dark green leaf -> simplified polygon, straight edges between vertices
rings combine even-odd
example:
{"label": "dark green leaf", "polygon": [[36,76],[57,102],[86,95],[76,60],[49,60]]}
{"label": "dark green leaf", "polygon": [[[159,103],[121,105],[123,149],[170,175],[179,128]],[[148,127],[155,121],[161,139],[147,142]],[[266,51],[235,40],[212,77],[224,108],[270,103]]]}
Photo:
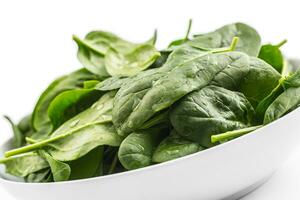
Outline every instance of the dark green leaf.
{"label": "dark green leaf", "polygon": [[118,156],[120,161],[125,168],[129,170],[145,167],[151,165],[152,160],[152,156],[155,148],[160,142],[164,137],[167,129],[163,126],[159,126],[149,129],[132,133],[123,141],[119,149]]}
{"label": "dark green leaf", "polygon": [[152,160],[154,161],[152,162],[160,163],[175,159],[191,154],[195,153],[199,151],[204,150],[205,149],[198,144],[199,143],[192,142],[181,137],[177,134],[172,132],[170,136],[169,136],[161,142],[154,152]]}
{"label": "dark green leaf", "polygon": [[180,100],[174,107],[170,114],[171,122],[178,134],[192,141],[194,141],[205,147],[210,147],[214,145],[211,142],[211,135],[222,133],[231,130],[239,129],[247,127],[251,125],[254,117],[254,109],[250,103],[242,93],[231,91],[220,87],[212,86],[207,86],[207,87],[191,93]]}

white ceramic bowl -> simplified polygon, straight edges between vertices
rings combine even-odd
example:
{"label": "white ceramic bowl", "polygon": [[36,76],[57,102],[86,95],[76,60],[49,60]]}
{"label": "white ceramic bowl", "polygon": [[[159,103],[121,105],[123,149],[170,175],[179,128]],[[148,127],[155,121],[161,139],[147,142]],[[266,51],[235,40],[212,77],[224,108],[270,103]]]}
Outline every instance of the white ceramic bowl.
{"label": "white ceramic bowl", "polygon": [[[20,200],[82,200],[86,199],[91,200],[97,200],[101,199],[110,200],[198,200],[236,199],[241,196],[254,189],[270,177],[275,170],[279,168],[288,157],[295,147],[300,144],[300,107],[280,119],[258,130],[234,140],[199,153],[161,164],[119,174],[68,182],[36,184],[30,183],[23,183],[11,181],[0,178],[0,183],[14,196]],[[8,148],[8,142],[1,147],[2,152]]]}

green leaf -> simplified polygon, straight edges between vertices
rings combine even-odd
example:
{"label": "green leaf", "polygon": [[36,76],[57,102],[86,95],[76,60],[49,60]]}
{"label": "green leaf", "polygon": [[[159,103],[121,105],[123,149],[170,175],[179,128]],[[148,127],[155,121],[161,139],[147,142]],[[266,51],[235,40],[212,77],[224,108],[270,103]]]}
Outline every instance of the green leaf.
{"label": "green leaf", "polygon": [[53,181],[53,177],[51,171],[51,169],[49,168],[45,168],[47,169],[43,169],[37,172],[32,173],[25,177],[25,181],[31,183],[42,183],[51,182]]}
{"label": "green leaf", "polygon": [[81,69],[70,74],[59,78],[52,82],[48,87],[42,94],[39,99],[34,109],[32,117],[32,124],[34,129],[37,133],[36,137],[41,138],[49,135],[52,130],[52,125],[47,113],[48,108],[53,99],[59,94],[65,91],[83,87],[83,82],[87,80],[91,80],[97,79],[97,77],[84,69]]}
{"label": "green leaf", "polygon": [[238,37],[240,40],[236,48],[237,51],[243,52],[251,56],[257,56],[261,47],[261,39],[259,35],[256,30],[249,26],[245,24],[241,23],[236,23],[232,24],[226,25],[212,32],[195,36],[193,40],[189,41],[188,44],[198,48],[204,49],[208,49],[224,47],[229,46],[231,42],[233,37]]}
{"label": "green leaf", "polygon": [[146,43],[140,44],[136,44],[126,41],[111,33],[106,32],[102,31],[93,31],[86,36],[83,40],[79,39],[77,36],[73,36],[74,41],[78,44],[78,58],[83,65],[89,70],[93,73],[100,75],[98,76],[106,77],[110,75],[115,76],[130,76],[135,74],[149,67],[160,55],[153,45],[156,39],[156,32],[154,37]]}
{"label": "green leaf", "polygon": [[300,104],[300,87],[290,87],[277,97],[271,104],[266,111],[264,117],[264,124],[267,124],[278,119],[289,112],[297,108]]}
{"label": "green leaf", "polygon": [[23,154],[19,156],[1,159],[0,164],[4,164],[6,167],[6,173],[19,177],[25,177],[29,175],[30,174],[49,167],[48,162],[36,153],[26,153],[28,154]]}
{"label": "green leaf", "polygon": [[75,89],[71,90],[65,91],[56,96],[50,104],[48,110],[48,115],[51,121],[53,128],[53,130],[55,130],[62,124],[79,113],[85,110],[89,107],[96,101],[99,99],[102,94],[101,92],[93,89]]}
{"label": "green leaf", "polygon": [[40,151],[40,154],[46,159],[50,166],[54,181],[57,182],[70,180],[69,179],[71,173],[71,169],[69,165],[67,164],[54,159],[54,158],[44,151]]}
{"label": "green leaf", "polygon": [[259,103],[261,101],[267,96],[269,95],[272,90],[276,87],[281,77],[281,75],[271,66],[262,60],[259,59],[251,56],[250,61],[250,68],[249,73],[245,76],[243,81],[237,86],[237,90],[243,93],[255,108]]}
{"label": "green leaf", "polygon": [[126,169],[131,170],[144,167],[151,165],[152,161],[152,156],[155,148],[160,142],[164,137],[167,129],[163,126],[153,127],[153,128],[140,131],[132,133],[123,141],[119,149],[118,156],[121,163]]}
{"label": "green leaf", "polygon": [[272,104],[274,100],[286,90],[289,88],[294,87],[300,87],[300,70],[299,70],[294,73],[286,77],[282,77],[279,81],[278,85],[272,90],[270,94],[261,101],[256,108],[256,112],[258,120],[259,119],[263,119],[266,111],[271,104]]}
{"label": "green leaf", "polygon": [[18,124],[19,125],[17,125],[20,131],[25,135],[28,135],[25,133],[27,133],[33,130],[31,122],[32,120],[32,115],[30,115],[32,114],[28,115],[22,118]]}
{"label": "green leaf", "polygon": [[154,152],[153,156],[152,161],[156,163],[160,163],[168,161],[182,157],[204,150],[205,149],[198,144],[199,143],[192,142],[181,137],[177,134],[173,132],[173,133],[162,141],[158,146]]}
{"label": "green leaf", "polygon": [[101,176],[103,173],[103,147],[99,147],[89,152],[89,153],[82,157],[76,160],[69,162],[68,163],[71,169],[70,180],[75,180],[80,179],[89,178],[97,176]]}
{"label": "green leaf", "polygon": [[177,133],[183,137],[198,143],[204,147],[210,147],[214,145],[211,142],[211,135],[222,133],[231,130],[241,129],[249,126],[253,124],[254,110],[250,103],[242,93],[231,91],[220,87],[212,86],[209,86],[193,92],[183,98],[175,104],[173,110],[170,111],[170,116],[171,122]]}
{"label": "green leaf", "polygon": [[6,152],[7,157],[43,148],[55,159],[61,161],[70,161],[75,160],[85,155],[96,147],[104,145],[119,146],[122,140],[122,138],[116,134],[115,128],[111,123],[111,113],[115,92],[109,92],[101,97],[93,106],[66,122],[55,131],[53,133],[50,138],[46,139],[24,147]]}
{"label": "green leaf", "polygon": [[283,41],[276,45],[268,44],[262,46],[259,53],[258,57],[261,59],[265,61],[272,66],[280,73],[282,73],[283,68],[284,64],[284,58],[282,53],[280,49],[280,47],[286,43],[288,41],[286,40]]}
{"label": "green leaf", "polygon": [[[115,98],[113,112],[113,122],[117,129],[120,135],[125,135],[142,127],[145,122],[158,112],[169,107],[178,100],[187,94],[195,90],[200,89],[208,85],[213,81],[224,80],[224,77],[228,78],[227,74],[234,74],[231,79],[227,79],[223,86],[229,88],[235,85],[249,72],[249,59],[247,55],[238,52],[222,53],[210,53],[189,47],[177,49],[170,57],[167,62],[163,67],[156,70],[149,70],[133,78],[120,88]],[[177,53],[180,58],[177,58]],[[179,51],[183,53],[181,55]],[[172,65],[173,69],[170,69]],[[180,62],[175,61],[180,60]]]}
{"label": "green leaf", "polygon": [[24,143],[25,136],[20,130],[18,126],[14,124],[14,123],[8,116],[4,116],[4,117],[11,125],[13,132],[14,135],[13,138],[12,144],[13,148],[17,148],[22,146]]}
{"label": "green leaf", "polygon": [[107,70],[110,75],[115,76],[131,76],[136,74],[139,72],[144,70],[150,66],[160,55],[160,54],[155,48],[155,47],[149,44],[143,44],[135,47],[129,50],[123,51],[125,50],[120,50],[112,48],[110,48],[106,54],[105,59],[105,65]]}

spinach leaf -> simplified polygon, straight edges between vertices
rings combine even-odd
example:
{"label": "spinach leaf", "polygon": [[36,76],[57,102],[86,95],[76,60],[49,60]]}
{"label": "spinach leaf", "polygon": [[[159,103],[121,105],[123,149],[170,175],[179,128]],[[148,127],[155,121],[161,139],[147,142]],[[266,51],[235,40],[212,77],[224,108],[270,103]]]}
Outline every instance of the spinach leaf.
{"label": "spinach leaf", "polygon": [[36,153],[26,153],[28,154],[23,154],[19,156],[15,157],[5,158],[0,160],[0,164],[4,164],[6,167],[6,173],[8,173],[15,176],[21,177],[25,177],[29,175],[30,174],[49,167],[48,162]]}
{"label": "spinach leaf", "polygon": [[126,169],[131,170],[144,167],[151,165],[152,156],[155,148],[160,142],[164,137],[167,129],[163,126],[159,126],[148,129],[131,133],[121,144],[119,149],[118,156],[121,163]]}
{"label": "spinach leaf", "polygon": [[262,101],[265,97],[269,95],[272,90],[276,87],[281,77],[281,75],[271,66],[262,60],[251,56],[250,61],[250,68],[249,73],[245,76],[243,81],[241,82],[237,88],[237,90],[243,93],[251,103],[255,108],[261,100]]}
{"label": "spinach leaf", "polygon": [[50,167],[53,177],[54,181],[57,182],[61,181],[65,181],[69,180],[70,175],[71,173],[71,169],[69,165],[67,164],[54,159],[54,158],[44,151],[40,151],[40,153],[47,161]]}
{"label": "spinach leaf", "polygon": [[48,115],[51,121],[53,128],[53,130],[55,130],[62,124],[79,113],[85,110],[89,107],[96,101],[99,99],[102,94],[101,92],[93,89],[75,89],[71,90],[65,91],[56,96],[50,104],[48,110]]}
{"label": "spinach leaf", "polygon": [[162,141],[155,150],[152,159],[152,161],[156,163],[160,163],[175,159],[204,150],[205,149],[198,144],[199,143],[192,142],[181,137],[174,131],[173,132],[173,133]]}
{"label": "spinach leaf", "polygon": [[53,133],[50,138],[41,141],[37,141],[33,144],[6,152],[6,156],[11,156],[42,148],[43,148],[55,159],[61,161],[70,161],[75,160],[85,155],[96,147],[104,145],[119,146],[122,140],[122,138],[116,134],[115,128],[111,123],[111,112],[113,104],[113,98],[116,92],[109,92],[101,97],[93,106],[66,122],[55,131]]}
{"label": "spinach leaf", "polygon": [[300,87],[291,87],[286,90],[276,98],[268,108],[266,111],[264,118],[264,124],[267,124],[281,117],[289,112],[294,109],[298,107],[300,103]]}
{"label": "spinach leaf", "polygon": [[32,123],[34,130],[38,133],[34,136],[37,138],[41,138],[48,135],[52,131],[52,127],[50,119],[47,112],[49,106],[52,101],[56,96],[62,92],[82,87],[84,81],[97,79],[97,77],[84,69],[80,69],[68,75],[59,78],[52,82],[47,89],[43,92],[38,101],[34,109],[32,116]]}
{"label": "spinach leaf", "polygon": [[283,68],[284,64],[284,58],[282,53],[280,49],[280,47],[286,43],[287,41],[288,40],[283,40],[283,41],[276,45],[268,44],[262,46],[259,53],[258,57],[265,61],[272,66],[280,73],[282,73]]}
{"label": "spinach leaf", "polygon": [[83,65],[90,71],[102,77],[106,77],[110,75],[129,76],[133,75],[145,69],[151,65],[160,55],[153,45],[156,39],[156,32],[154,37],[149,41],[142,44],[136,44],[126,41],[111,33],[106,32],[102,31],[92,31],[82,40],[76,36],[73,36],[74,41],[78,44],[78,58]]}
{"label": "spinach leaf", "polygon": [[[167,64],[173,62],[171,61],[167,62],[157,73],[153,73],[146,79],[141,78],[139,81],[135,78],[123,85],[117,93],[114,103],[113,114],[113,122],[118,131],[118,134],[125,135],[139,128],[156,113],[169,107],[175,102],[187,94],[195,90],[200,89],[208,85],[213,81],[220,82],[217,80],[223,80],[226,76],[226,82],[222,83],[229,88],[241,81],[241,79],[249,72],[249,58],[245,54],[237,52],[209,54],[203,55],[203,53],[200,49],[199,56],[193,55],[184,61],[182,61],[172,69],[166,72],[162,71]],[[232,75],[228,80],[228,74],[233,74]]]}
{"label": "spinach leaf", "polygon": [[243,94],[238,92],[234,92],[220,87],[212,86],[208,86],[204,88],[191,93],[183,98],[177,103],[174,106],[170,113],[171,122],[178,134],[190,140],[198,143],[204,147],[210,147],[214,145],[211,142],[210,136],[232,130],[244,128],[253,124],[254,111],[253,107]]}
{"label": "spinach leaf", "polygon": [[199,48],[203,49],[207,49],[224,47],[229,46],[231,42],[233,37],[237,37],[240,38],[239,42],[236,48],[237,51],[240,51],[252,56],[256,57],[258,55],[261,45],[261,39],[259,35],[256,30],[249,26],[245,24],[241,23],[235,23],[233,24],[226,25],[212,32],[205,34],[195,35],[194,39],[188,42],[189,45]]}
{"label": "spinach leaf", "polygon": [[14,136],[13,137],[12,145],[15,149],[16,148],[23,146],[25,139],[24,141],[25,137],[24,134],[21,132],[18,126],[14,124],[14,123],[8,116],[4,116],[4,117],[11,125],[13,132]]}
{"label": "spinach leaf", "polygon": [[130,76],[134,75],[143,70],[149,67],[160,55],[160,53],[156,50],[154,46],[150,44],[141,44],[143,45],[138,45],[134,47],[128,47],[128,49],[123,49],[117,50],[119,49],[110,48],[107,52],[105,58],[105,65],[107,70],[110,75],[115,76]]}
{"label": "spinach leaf", "polygon": [[25,181],[31,183],[40,183],[51,182],[53,181],[53,177],[51,171],[51,169],[50,168],[46,168],[34,173],[32,173],[25,177]]}
{"label": "spinach leaf", "polygon": [[74,180],[99,176],[103,174],[103,147],[98,147],[88,153],[84,156],[76,160],[69,162],[68,163],[71,169],[70,180]]}
{"label": "spinach leaf", "polygon": [[299,70],[294,73],[286,77],[282,77],[279,81],[278,85],[272,90],[270,94],[261,101],[256,108],[257,118],[259,119],[263,119],[266,111],[273,101],[286,90],[289,88],[294,87],[300,87],[300,70]]}

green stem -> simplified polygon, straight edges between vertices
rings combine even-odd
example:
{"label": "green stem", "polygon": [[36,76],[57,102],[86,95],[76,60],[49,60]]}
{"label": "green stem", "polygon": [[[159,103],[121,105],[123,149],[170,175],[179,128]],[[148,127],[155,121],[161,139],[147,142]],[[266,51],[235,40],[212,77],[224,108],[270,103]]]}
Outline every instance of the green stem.
{"label": "green stem", "polygon": [[231,44],[229,47],[221,48],[219,48],[215,50],[213,50],[213,53],[219,53],[230,52],[235,50],[239,40],[239,37],[233,37]]}
{"label": "green stem", "polygon": [[5,152],[5,157],[9,157],[20,154],[24,153],[38,149],[39,149],[47,145],[47,144],[55,141],[65,137],[66,135],[67,134],[63,134],[52,138],[35,143],[30,145],[15,149]]}
{"label": "green stem", "polygon": [[191,30],[192,24],[192,19],[190,19],[188,24],[188,28],[185,36],[185,41],[187,41]]}
{"label": "green stem", "polygon": [[287,44],[287,39],[286,39],[282,41],[276,45],[278,48],[279,48],[285,44],[286,42]]}
{"label": "green stem", "polygon": [[118,161],[118,153],[117,151],[113,160],[109,170],[108,173],[108,174],[112,174],[114,171],[116,167],[116,165]]}
{"label": "green stem", "polygon": [[27,137],[25,138],[26,142],[28,142],[30,144],[38,143],[38,141],[33,139],[29,137]]}
{"label": "green stem", "polygon": [[216,135],[212,135],[211,138],[211,142],[214,143],[222,141],[239,137],[253,131],[258,129],[262,127],[264,125],[258,125],[260,126],[247,127],[247,128],[231,131],[226,132],[221,134]]}

